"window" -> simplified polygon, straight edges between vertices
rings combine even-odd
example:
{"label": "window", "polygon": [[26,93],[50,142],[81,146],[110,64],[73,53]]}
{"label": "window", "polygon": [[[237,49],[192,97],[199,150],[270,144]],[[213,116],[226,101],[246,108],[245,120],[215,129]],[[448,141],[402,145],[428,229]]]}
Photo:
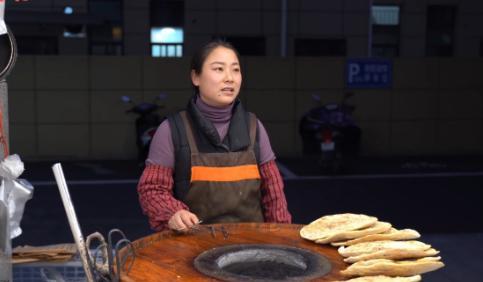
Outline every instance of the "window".
{"label": "window", "polygon": [[151,0],[150,5],[151,38],[151,53],[153,57],[182,57],[183,55],[184,32],[182,27],[184,26],[184,1],[162,0]]}
{"label": "window", "polygon": [[237,50],[241,56],[265,56],[266,52],[266,43],[264,37],[246,37],[224,36],[220,38],[232,44]]}
{"label": "window", "polygon": [[399,55],[400,22],[400,6],[374,5],[371,9],[372,33],[372,46],[371,55],[378,57],[395,57]]}
{"label": "window", "polygon": [[123,38],[122,1],[116,0],[89,0],[89,14],[101,23],[95,23],[88,26],[89,44],[89,54],[94,55],[123,55],[124,51]]}
{"label": "window", "polygon": [[295,56],[346,56],[347,51],[345,39],[295,39],[294,46],[294,52]]}
{"label": "window", "polygon": [[165,27],[151,27],[151,52],[153,57],[182,57],[183,53],[183,28]]}
{"label": "window", "polygon": [[53,36],[18,36],[15,38],[17,43],[18,53],[21,55],[58,55],[58,38]]}
{"label": "window", "polygon": [[80,25],[74,24],[76,25],[65,25],[64,28],[63,36],[66,38],[85,38],[86,36],[85,25]]}
{"label": "window", "polygon": [[427,56],[453,56],[454,36],[454,32],[456,16],[456,6],[434,5],[436,6],[429,6],[427,10],[427,21],[426,44],[426,52]]}

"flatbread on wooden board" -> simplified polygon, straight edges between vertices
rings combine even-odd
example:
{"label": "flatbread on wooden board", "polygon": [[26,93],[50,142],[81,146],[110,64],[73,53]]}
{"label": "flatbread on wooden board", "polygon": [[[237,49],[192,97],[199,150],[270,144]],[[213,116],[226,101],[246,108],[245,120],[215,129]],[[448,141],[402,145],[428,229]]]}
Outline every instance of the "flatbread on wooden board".
{"label": "flatbread on wooden board", "polygon": [[373,225],[379,220],[375,217],[373,217],[361,214],[356,214],[346,213],[344,214],[328,215],[320,218],[303,227],[300,232],[301,237],[312,241],[324,239],[331,236],[335,233],[339,233],[342,231],[346,231],[362,229]]}
{"label": "flatbread on wooden board", "polygon": [[371,253],[363,254],[361,255],[348,257],[343,260],[348,263],[353,263],[364,260],[379,259],[390,259],[394,260],[411,259],[427,257],[434,256],[440,252],[432,248],[427,250],[410,250],[390,249],[382,250]]}
{"label": "flatbread on wooden board", "polygon": [[337,241],[346,240],[362,237],[368,235],[382,233],[387,231],[391,229],[391,224],[386,222],[376,222],[375,224],[366,228],[362,229],[344,231],[336,232],[322,239],[315,240],[315,242],[320,244],[324,244]]}
{"label": "flatbread on wooden board", "polygon": [[339,254],[345,257],[352,257],[376,252],[384,250],[400,250],[402,251],[407,250],[411,250],[422,251],[430,249],[431,245],[426,244],[422,242],[413,240],[411,241],[382,241],[366,242],[353,245],[349,246],[341,246],[338,250]]}
{"label": "flatbread on wooden board", "polygon": [[377,276],[370,276],[360,277],[342,281],[334,281],[337,282],[417,282],[421,281],[421,276],[419,275],[407,277],[395,277],[383,276],[379,275]]}
{"label": "flatbread on wooden board", "polygon": [[392,228],[387,232],[378,234],[374,234],[347,241],[335,242],[331,243],[331,245],[336,246],[348,246],[364,242],[378,241],[387,240],[392,240],[396,241],[401,240],[411,240],[419,238],[421,236],[417,231],[412,229],[407,229],[399,230]]}
{"label": "flatbread on wooden board", "polygon": [[417,275],[435,270],[445,266],[440,260],[440,257],[427,257],[416,260],[412,260],[396,261],[384,259],[377,259],[357,262],[351,265],[346,269],[339,272],[343,275],[348,276],[373,276],[377,275],[396,276],[410,276]]}

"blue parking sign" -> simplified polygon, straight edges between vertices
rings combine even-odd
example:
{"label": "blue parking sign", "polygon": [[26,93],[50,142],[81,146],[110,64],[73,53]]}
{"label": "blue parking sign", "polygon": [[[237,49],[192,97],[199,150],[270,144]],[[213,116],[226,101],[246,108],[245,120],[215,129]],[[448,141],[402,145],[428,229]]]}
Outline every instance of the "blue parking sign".
{"label": "blue parking sign", "polygon": [[366,59],[363,58],[359,59],[348,59],[346,63],[346,88],[392,88],[392,61],[387,59],[371,58]]}

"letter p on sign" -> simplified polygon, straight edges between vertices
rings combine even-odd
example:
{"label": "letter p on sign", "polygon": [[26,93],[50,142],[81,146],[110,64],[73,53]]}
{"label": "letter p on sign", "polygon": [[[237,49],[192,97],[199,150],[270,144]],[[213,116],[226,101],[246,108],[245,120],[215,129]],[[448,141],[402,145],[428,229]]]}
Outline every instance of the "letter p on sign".
{"label": "letter p on sign", "polygon": [[349,63],[348,77],[349,83],[353,82],[354,80],[352,79],[360,73],[360,67],[359,65],[355,63],[351,63],[350,65]]}

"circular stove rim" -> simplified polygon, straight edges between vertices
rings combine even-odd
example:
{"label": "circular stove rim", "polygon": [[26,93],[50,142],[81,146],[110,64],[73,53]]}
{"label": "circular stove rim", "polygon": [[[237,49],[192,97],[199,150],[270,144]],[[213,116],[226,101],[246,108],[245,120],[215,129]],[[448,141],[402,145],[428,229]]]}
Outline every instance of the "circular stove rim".
{"label": "circular stove rim", "polygon": [[[226,281],[238,281],[267,282],[271,281],[276,282],[302,281],[299,279],[309,280],[319,278],[329,274],[332,269],[332,264],[328,258],[322,254],[304,248],[288,245],[274,244],[241,243],[243,244],[231,244],[215,247],[200,253],[193,261],[195,268],[204,275]],[[308,259],[310,268],[317,267],[321,269],[311,269],[306,276],[295,276],[283,280],[266,278],[256,278],[233,274],[228,272],[224,272],[220,269],[214,269],[201,266],[207,263],[202,260],[209,256],[215,257],[211,262],[216,262],[217,258],[227,254],[230,250],[232,252],[249,250],[250,248],[271,249],[269,250],[279,249],[285,251],[292,251],[299,255],[302,253],[308,255],[312,260]],[[304,258],[308,258],[305,255]],[[225,275],[230,274],[230,276]]]}

